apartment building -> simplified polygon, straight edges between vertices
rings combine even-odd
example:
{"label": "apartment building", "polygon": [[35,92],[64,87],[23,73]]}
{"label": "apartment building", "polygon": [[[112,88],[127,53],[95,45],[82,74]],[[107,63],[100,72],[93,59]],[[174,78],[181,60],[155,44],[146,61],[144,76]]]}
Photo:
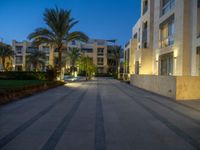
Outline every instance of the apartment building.
{"label": "apartment building", "polygon": [[[31,42],[24,41],[22,42],[18,42],[14,40],[12,42],[12,48],[15,54],[14,58],[13,65],[14,70],[19,71],[28,71],[32,70],[32,66],[29,66],[27,62],[27,57],[33,52],[38,50],[44,52],[46,55],[45,66],[52,65],[54,64],[54,58],[53,51],[49,46],[45,45],[41,45],[38,47],[34,46]],[[45,68],[41,68],[44,70],[45,70]]]}
{"label": "apartment building", "polygon": [[[200,87],[200,16],[200,0],[141,0],[141,17],[133,28],[132,33],[132,40],[136,42],[132,47],[133,58],[134,62],[129,63],[129,69],[134,67],[135,72],[133,74],[131,80],[132,84],[160,94],[178,99],[193,99],[200,98],[199,92],[197,92]],[[186,94],[183,93],[184,90]]]}
{"label": "apartment building", "polygon": [[[69,69],[71,66],[69,59],[65,59],[67,58],[67,51],[71,49],[72,48],[78,48],[86,56],[90,57],[93,61],[93,62],[97,67],[97,73],[106,73],[111,72],[113,68],[116,68],[116,63],[112,64],[109,62],[113,62],[116,60],[112,57],[112,53],[111,49],[115,48],[116,46],[112,44],[105,40],[95,39],[91,39],[86,43],[85,43],[78,41],[72,41],[67,44],[68,45],[64,47],[63,52],[63,58],[66,62],[66,64],[65,69]],[[46,45],[41,45],[38,47],[36,47],[30,42],[25,41],[21,42],[13,41],[12,44],[13,50],[15,53],[14,62],[14,66],[15,70],[19,71],[32,70],[30,65],[29,67],[26,62],[26,57],[31,54],[30,53],[35,51],[37,50],[45,52],[46,56],[46,62],[45,66],[49,65],[53,66],[58,63],[58,53],[57,49],[52,48]],[[45,70],[45,67],[42,69]]]}

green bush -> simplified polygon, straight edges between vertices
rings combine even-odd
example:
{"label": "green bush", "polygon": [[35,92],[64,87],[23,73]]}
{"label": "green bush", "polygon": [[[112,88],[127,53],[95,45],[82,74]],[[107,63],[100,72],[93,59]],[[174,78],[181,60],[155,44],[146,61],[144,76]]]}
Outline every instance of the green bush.
{"label": "green bush", "polygon": [[8,72],[0,72],[0,79],[9,80],[48,80],[48,74],[45,72],[25,72],[21,71],[21,72],[14,71],[10,71]]}

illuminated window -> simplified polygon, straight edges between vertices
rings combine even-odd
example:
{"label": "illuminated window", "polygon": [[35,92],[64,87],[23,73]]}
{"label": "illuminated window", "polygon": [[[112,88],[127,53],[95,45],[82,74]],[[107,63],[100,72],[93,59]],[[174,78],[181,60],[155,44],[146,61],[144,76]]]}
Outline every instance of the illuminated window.
{"label": "illuminated window", "polygon": [[160,71],[160,75],[173,75],[173,53],[169,53],[167,54],[161,55],[159,58],[160,69],[159,73]]}
{"label": "illuminated window", "polygon": [[170,46],[174,44],[174,34],[175,30],[174,25],[174,15],[170,17],[165,21],[161,24],[160,25],[160,48],[162,48]]}

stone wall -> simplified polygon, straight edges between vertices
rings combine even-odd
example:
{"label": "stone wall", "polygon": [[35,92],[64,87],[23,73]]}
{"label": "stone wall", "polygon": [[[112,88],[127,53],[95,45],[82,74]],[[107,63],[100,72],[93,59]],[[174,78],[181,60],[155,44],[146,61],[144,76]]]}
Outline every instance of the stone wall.
{"label": "stone wall", "polygon": [[200,99],[200,77],[193,77],[189,76],[187,77],[165,76],[145,75],[131,75],[131,84],[135,86],[152,92],[168,97],[179,100],[185,100],[196,99]]}

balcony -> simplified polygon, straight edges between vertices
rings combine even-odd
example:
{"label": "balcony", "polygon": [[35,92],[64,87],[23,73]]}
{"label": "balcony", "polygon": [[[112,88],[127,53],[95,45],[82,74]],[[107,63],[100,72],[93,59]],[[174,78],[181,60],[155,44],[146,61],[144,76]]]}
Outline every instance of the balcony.
{"label": "balcony", "polygon": [[98,62],[97,65],[99,66],[103,66],[105,64],[102,62]]}
{"label": "balcony", "polygon": [[23,62],[22,57],[19,56],[17,57],[16,58],[15,64],[20,65],[18,64],[23,64]]}
{"label": "balcony", "polygon": [[23,47],[21,46],[16,46],[16,54],[22,54],[22,51]]}
{"label": "balcony", "polygon": [[148,10],[148,6],[143,6],[143,16]]}
{"label": "balcony", "polygon": [[81,51],[87,53],[93,53],[93,49],[91,48],[82,48]]}
{"label": "balcony", "polygon": [[97,53],[97,56],[104,56],[104,53]]}
{"label": "balcony", "polygon": [[43,47],[42,51],[46,54],[49,54],[50,52],[48,47]]}
{"label": "balcony", "polygon": [[175,4],[175,0],[168,0],[170,1],[166,3],[161,9],[161,15],[159,16],[162,16],[174,8]]}
{"label": "balcony", "polygon": [[174,36],[168,36],[170,37],[162,38],[160,41],[160,48],[163,48],[168,47],[174,44]]}
{"label": "balcony", "polygon": [[143,16],[148,10],[148,0],[144,0],[143,3]]}
{"label": "balcony", "polygon": [[35,53],[33,52],[38,51],[38,48],[34,47],[29,47],[26,49],[26,53]]}

